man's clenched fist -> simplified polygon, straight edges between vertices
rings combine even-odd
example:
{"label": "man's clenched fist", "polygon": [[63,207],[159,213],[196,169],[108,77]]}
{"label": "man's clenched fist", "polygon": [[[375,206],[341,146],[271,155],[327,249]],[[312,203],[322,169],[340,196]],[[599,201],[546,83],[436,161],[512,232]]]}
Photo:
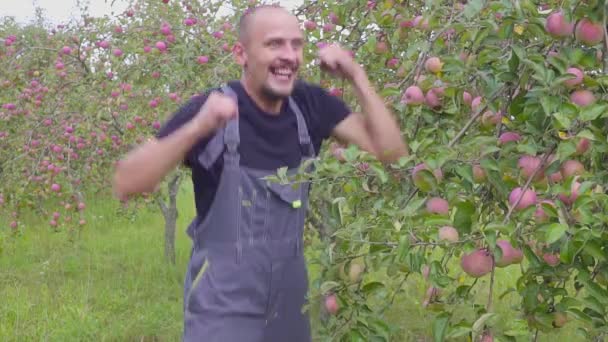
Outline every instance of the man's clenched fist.
{"label": "man's clenched fist", "polygon": [[225,126],[229,120],[237,117],[238,113],[238,108],[237,104],[233,98],[220,92],[213,91],[208,97],[205,103],[193,119],[196,124],[202,131],[209,130],[212,132]]}

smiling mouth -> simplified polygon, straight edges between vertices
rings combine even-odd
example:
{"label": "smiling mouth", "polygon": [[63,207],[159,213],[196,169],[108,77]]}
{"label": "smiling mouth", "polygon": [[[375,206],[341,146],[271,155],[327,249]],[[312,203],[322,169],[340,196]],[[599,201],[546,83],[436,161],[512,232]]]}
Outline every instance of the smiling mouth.
{"label": "smiling mouth", "polygon": [[295,74],[295,70],[294,68],[286,67],[271,67],[270,70],[271,74],[277,79],[281,81],[287,81],[291,80],[294,76]]}

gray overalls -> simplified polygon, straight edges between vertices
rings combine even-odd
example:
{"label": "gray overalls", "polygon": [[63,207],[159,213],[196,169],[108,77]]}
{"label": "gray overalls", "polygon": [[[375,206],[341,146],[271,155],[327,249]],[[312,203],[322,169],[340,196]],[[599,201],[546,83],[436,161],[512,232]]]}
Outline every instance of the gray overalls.
{"label": "gray overalls", "polygon": [[[188,228],[188,233],[193,240],[192,252],[186,275],[184,298],[184,341],[229,342],[311,342],[309,316],[302,312],[308,289],[308,276],[303,250],[303,228],[308,205],[309,182],[300,182],[298,187],[265,181],[262,177],[276,173],[276,170],[262,170],[240,166],[240,156],[237,149],[240,139],[237,118],[229,122],[223,131],[218,131],[198,160],[208,169],[221,154],[225,160],[219,186],[207,216],[202,221],[195,219]],[[293,100],[289,97],[289,105],[296,116],[303,161],[309,158],[315,158],[315,154],[303,115]],[[236,98],[236,93],[225,85],[222,92]]]}

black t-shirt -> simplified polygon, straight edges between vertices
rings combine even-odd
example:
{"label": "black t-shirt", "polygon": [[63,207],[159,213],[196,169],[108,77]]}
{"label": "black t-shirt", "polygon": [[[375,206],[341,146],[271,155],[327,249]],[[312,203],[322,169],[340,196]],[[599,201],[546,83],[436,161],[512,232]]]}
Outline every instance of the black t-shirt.
{"label": "black t-shirt", "polygon": [[[249,167],[270,170],[274,170],[286,166],[290,168],[297,167],[301,160],[302,151],[299,142],[296,117],[285,100],[280,115],[265,114],[248,95],[239,81],[234,80],[227,83],[238,96],[240,143],[238,150],[240,154],[240,164]],[[331,95],[319,85],[297,80],[292,96],[302,112],[316,153],[318,154],[323,141],[329,137],[334,127],[351,113],[351,109],[339,98]],[[192,180],[198,217],[204,218],[213,200],[221,175],[223,164],[223,158],[218,158],[214,165],[208,170],[201,166],[197,158],[210,140],[211,136],[199,140],[186,155],[184,164],[192,170]],[[157,134],[158,139],[170,134],[194,117],[206,100],[209,92],[221,89],[217,87],[192,98],[187,102],[166,121]]]}

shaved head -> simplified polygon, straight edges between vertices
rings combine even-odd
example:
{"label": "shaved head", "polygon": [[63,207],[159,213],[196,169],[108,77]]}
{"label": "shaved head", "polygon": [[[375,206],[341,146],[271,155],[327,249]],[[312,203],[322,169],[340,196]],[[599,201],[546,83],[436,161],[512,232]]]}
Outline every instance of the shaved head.
{"label": "shaved head", "polygon": [[277,4],[265,4],[267,5],[262,5],[251,8],[245,11],[241,17],[240,17],[238,29],[238,40],[245,45],[247,45],[249,38],[249,34],[253,25],[255,17],[259,14],[263,12],[270,11],[282,11],[291,14],[288,10],[281,6]]}
{"label": "shaved head", "polygon": [[305,38],[298,18],[288,10],[278,5],[264,5],[250,9],[242,15],[239,22],[238,33],[239,37],[233,49],[234,56],[238,64],[242,66],[243,74],[242,79],[248,92],[258,99],[260,103],[265,102],[277,107],[283,99],[291,94],[296,80],[299,68],[303,61]]}

